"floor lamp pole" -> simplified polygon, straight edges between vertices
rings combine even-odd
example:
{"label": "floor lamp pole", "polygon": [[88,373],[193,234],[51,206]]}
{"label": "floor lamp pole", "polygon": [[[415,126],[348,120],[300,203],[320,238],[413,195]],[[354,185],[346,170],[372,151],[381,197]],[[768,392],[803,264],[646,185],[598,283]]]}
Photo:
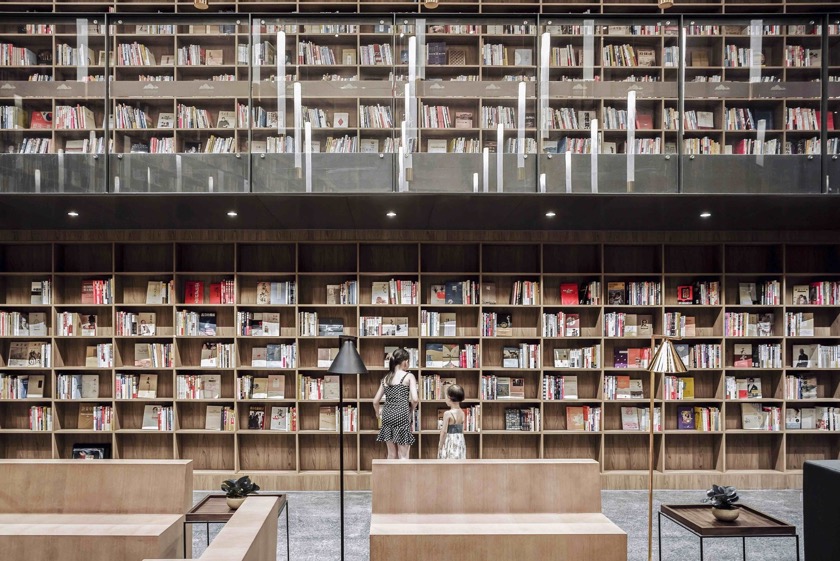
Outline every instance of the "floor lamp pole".
{"label": "floor lamp pole", "polygon": [[[652,370],[650,373],[650,386],[649,390],[650,396],[649,425],[649,456],[648,461],[649,465],[648,490],[648,561],[652,561],[652,548],[653,506],[654,453],[655,401],[654,403],[655,389],[655,374]],[[654,341],[652,341],[652,350],[654,347]]]}
{"label": "floor lamp pole", "polygon": [[343,446],[344,442],[343,417],[343,380],[344,376],[339,375],[339,403],[337,415],[337,420],[339,424],[339,432],[340,436],[339,449],[340,495],[340,561],[344,561],[345,556],[344,531],[344,453]]}

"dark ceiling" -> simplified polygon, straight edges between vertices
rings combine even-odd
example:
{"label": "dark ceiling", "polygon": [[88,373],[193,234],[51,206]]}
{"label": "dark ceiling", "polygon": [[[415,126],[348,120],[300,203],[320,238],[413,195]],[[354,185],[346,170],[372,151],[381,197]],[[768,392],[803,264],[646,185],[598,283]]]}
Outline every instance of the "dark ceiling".
{"label": "dark ceiling", "polygon": [[[385,229],[432,230],[805,230],[840,230],[840,195],[741,195],[547,194],[440,194],[394,193],[390,194],[323,194],[103,195],[0,195],[0,229]],[[73,219],[66,214],[72,209],[80,215]],[[549,209],[557,214],[552,219],[544,216]],[[705,219],[699,216],[706,210],[713,215]],[[226,216],[232,209],[239,214],[233,218]],[[385,216],[390,210],[398,214],[392,218]]]}

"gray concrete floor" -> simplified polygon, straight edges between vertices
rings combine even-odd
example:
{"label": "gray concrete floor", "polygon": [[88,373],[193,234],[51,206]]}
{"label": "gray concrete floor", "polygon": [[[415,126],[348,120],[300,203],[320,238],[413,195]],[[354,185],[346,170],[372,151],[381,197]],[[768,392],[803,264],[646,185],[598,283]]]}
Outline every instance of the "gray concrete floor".
{"label": "gray concrete floor", "polygon": [[[291,543],[291,559],[295,561],[330,561],[339,559],[339,498],[337,492],[289,492]],[[628,561],[645,561],[647,557],[647,493],[643,491],[603,491],[602,496],[603,512],[628,534]],[[368,535],[370,523],[371,497],[370,492],[348,492],[345,496],[345,560],[350,561],[369,561]],[[802,544],[802,513],[801,492],[797,490],[778,491],[744,491],[740,493],[743,503],[797,526]],[[662,519],[662,561],[688,561],[700,558],[699,539],[682,528]],[[746,541],[746,556],[749,561],[796,561],[795,542],[792,538],[754,538]],[[742,544],[740,539],[705,540],[704,559],[718,561],[741,560]],[[655,513],[660,504],[693,504],[702,500],[705,491],[660,491],[655,493]],[[194,556],[198,557],[205,547],[207,536],[204,525],[193,525]],[[279,526],[277,561],[286,561],[286,530],[285,515],[280,515]],[[657,560],[657,520],[654,514],[654,559]],[[210,534],[211,540],[222,526],[211,524]],[[194,500],[198,501],[206,492],[194,492]]]}

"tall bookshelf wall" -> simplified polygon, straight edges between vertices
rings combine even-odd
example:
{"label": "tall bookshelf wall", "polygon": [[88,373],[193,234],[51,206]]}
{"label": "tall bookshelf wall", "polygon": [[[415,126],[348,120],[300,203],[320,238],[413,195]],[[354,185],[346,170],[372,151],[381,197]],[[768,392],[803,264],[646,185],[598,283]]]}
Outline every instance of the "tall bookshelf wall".
{"label": "tall bookshelf wall", "polygon": [[[638,0],[610,0],[569,2],[562,0],[553,0],[504,2],[500,0],[480,0],[476,2],[467,2],[463,0],[441,1],[437,9],[428,9],[415,2],[389,2],[388,6],[390,10],[402,12],[421,12],[432,13],[444,10],[459,13],[492,13],[516,11],[520,12],[575,13],[660,13],[655,3]],[[27,3],[11,0],[7,9],[15,11],[100,11],[108,9],[144,12],[193,13],[197,11],[190,0],[178,0],[174,2],[165,2],[158,0],[37,0]],[[211,10],[230,11],[331,12],[382,12],[382,3],[374,0],[330,0],[326,2],[317,2],[313,0],[283,1],[267,3],[259,0],[209,0]],[[783,0],[777,1],[683,0],[678,3],[679,8],[694,13],[778,13],[783,12],[800,13],[813,10],[830,9],[834,5],[828,0]]]}
{"label": "tall bookshelf wall", "polygon": [[[614,368],[614,349],[650,347],[650,337],[604,337],[605,313],[618,312],[652,315],[655,335],[664,332],[664,313],[677,312],[696,317],[697,336],[683,339],[681,343],[722,345],[722,368],[692,369],[696,398],[688,401],[664,399],[664,380],[658,376],[653,389],[656,406],[662,408],[664,429],[655,436],[656,474],[661,486],[702,485],[723,476],[742,485],[799,486],[805,459],[840,459],[840,432],[784,429],[786,408],[840,407],[840,369],[794,367],[792,355],[794,344],[840,344],[840,306],[794,304],[792,286],[821,281],[840,282],[839,244],[653,243],[353,242],[111,242],[0,243],[0,312],[46,312],[48,337],[0,337],[0,376],[43,375],[46,382],[43,398],[0,400],[0,458],[69,458],[74,443],[110,443],[117,458],[192,458],[202,483],[214,485],[223,474],[248,473],[273,487],[335,488],[338,463],[338,433],[319,430],[319,409],[338,402],[299,399],[297,374],[322,378],[326,369],[317,367],[318,348],[337,348],[337,337],[300,336],[299,312],[343,319],[345,334],[359,335],[359,316],[408,317],[408,336],[359,338],[358,347],[370,373],[345,378],[344,401],[358,407],[358,430],[345,435],[345,465],[354,488],[367,488],[372,459],[384,457],[385,445],[378,443],[372,399],[382,375],[385,346],[419,348],[419,368],[412,369],[422,382],[428,376],[454,377],[466,389],[466,405],[481,405],[480,430],[466,434],[469,458],[591,458],[600,462],[606,487],[623,488],[643,485],[648,455],[648,433],[622,430],[621,407],[646,405],[651,391],[645,370]],[[431,305],[429,287],[452,280],[494,284],[499,304]],[[436,342],[480,347],[479,368],[425,368],[425,345]],[[606,301],[608,282],[654,281],[662,284],[662,304],[645,306],[613,305]],[[296,406],[299,431],[248,430],[249,406]],[[438,443],[437,414],[444,401],[423,399],[412,457],[435,458]],[[730,337],[724,333],[724,314],[733,312],[774,313],[772,337]],[[285,399],[238,399],[235,380],[245,375],[264,376],[285,374]],[[235,304],[183,304],[188,281],[218,282],[225,278],[235,283]],[[220,374],[221,398],[211,400],[177,399],[174,392],[177,376],[187,374]],[[781,368],[734,368],[734,346],[745,343],[781,345]],[[52,344],[52,368],[9,368],[10,346],[18,341],[44,341]],[[371,305],[372,283],[394,279],[417,282],[417,305]],[[251,349],[273,342],[297,345],[297,368],[269,369],[251,367]],[[99,399],[58,399],[57,376],[81,372],[99,374]],[[236,313],[241,311],[278,313],[281,337],[237,336]],[[114,399],[116,374],[158,374],[156,399]],[[685,406],[719,407],[722,417],[722,431],[678,430],[677,408]],[[781,408],[783,424],[777,432],[742,429],[741,405],[746,402]],[[493,375],[524,378],[524,400],[481,400],[481,376]],[[554,368],[554,349],[600,345],[602,357],[597,369]],[[135,368],[134,344],[142,341],[175,345],[173,368]],[[217,336],[175,336],[177,311],[216,312]],[[779,280],[781,303],[770,306],[746,306],[739,304],[739,284]],[[720,282],[720,305],[678,305],[676,288],[697,281]],[[153,337],[115,336],[118,312],[156,313],[157,331]],[[295,305],[257,305],[257,282],[295,281],[299,300]],[[56,314],[65,312],[99,316],[96,337],[57,336]],[[561,305],[560,284],[600,281],[603,293],[601,305]],[[106,432],[76,429],[79,409],[82,404],[110,405],[114,413],[114,429]],[[643,382],[644,400],[604,400],[604,376],[625,375]],[[579,313],[581,337],[542,337],[541,314]],[[420,317],[425,310],[456,314],[456,337],[420,337]],[[234,343],[235,367],[219,369],[198,367],[203,342]],[[542,350],[539,368],[502,368],[503,348],[524,343],[536,345]],[[542,400],[542,379],[550,376],[577,375],[578,400]],[[535,407],[542,415],[542,429],[531,432],[505,430],[505,408]],[[758,400],[726,400],[725,376],[760,378],[764,395]],[[569,431],[565,409],[583,405],[602,408],[600,431]],[[81,305],[82,281],[113,278],[115,304]],[[175,430],[153,431],[140,429],[145,405],[173,406]],[[514,325],[511,337],[481,337],[482,313],[511,311]],[[234,431],[204,430],[206,406],[223,404],[235,410]],[[817,379],[817,397],[802,401],[785,394],[786,375],[807,375]],[[786,313],[813,312],[816,333],[813,337],[784,336]],[[357,281],[359,305],[327,305],[327,284]],[[515,281],[539,281],[541,300],[530,306],[506,304]],[[114,367],[85,369],[87,345],[112,343]],[[145,305],[148,281],[174,281],[174,304]],[[53,431],[29,431],[30,406],[52,407]],[[51,280],[54,300],[45,305],[29,303],[32,281]]]}

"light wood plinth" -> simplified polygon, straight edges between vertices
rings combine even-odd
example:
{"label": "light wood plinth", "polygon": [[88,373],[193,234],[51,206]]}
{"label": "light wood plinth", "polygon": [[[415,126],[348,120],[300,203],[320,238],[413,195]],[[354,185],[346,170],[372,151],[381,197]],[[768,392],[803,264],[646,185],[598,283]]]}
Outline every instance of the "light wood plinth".
{"label": "light wood plinth", "polygon": [[[609,561],[627,561],[627,534],[601,513],[599,463],[593,460],[466,460],[450,461],[428,460],[374,460],[372,514],[370,534],[370,561],[398,559],[408,550],[416,560],[442,559],[456,551],[468,559],[521,558],[599,559]],[[429,481],[442,482],[435,492],[429,492]]]}
{"label": "light wood plinth", "polygon": [[512,559],[516,558],[537,559],[596,559],[604,561],[626,561],[627,535],[601,513],[577,514],[499,515],[478,514],[434,515],[388,515],[374,514],[372,518],[370,547],[372,560],[398,559],[406,551],[416,552],[420,559],[442,559],[456,550],[463,559]]}
{"label": "light wood plinth", "polygon": [[174,557],[182,553],[183,533],[183,515],[161,514],[35,514],[29,515],[5,514],[0,516],[0,547],[5,561],[27,561],[40,560],[63,561],[139,561],[154,553]]}

